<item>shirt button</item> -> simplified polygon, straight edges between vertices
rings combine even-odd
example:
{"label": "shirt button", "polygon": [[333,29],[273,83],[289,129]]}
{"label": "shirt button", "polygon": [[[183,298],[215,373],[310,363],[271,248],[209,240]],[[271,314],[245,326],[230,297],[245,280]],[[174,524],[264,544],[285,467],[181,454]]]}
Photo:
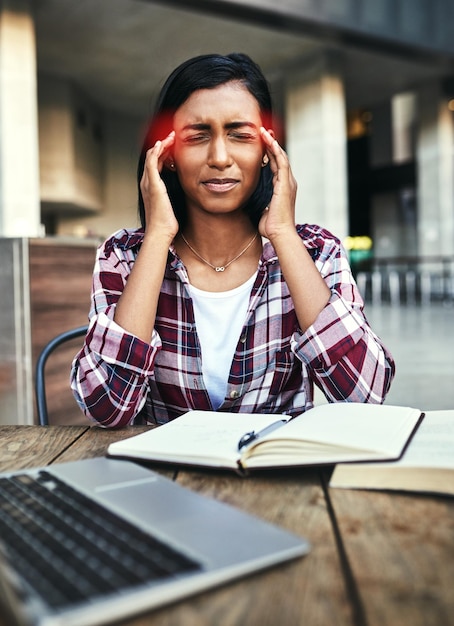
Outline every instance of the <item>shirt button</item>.
{"label": "shirt button", "polygon": [[237,399],[239,396],[240,395],[238,391],[236,390],[232,390],[229,395],[230,395],[230,399]]}

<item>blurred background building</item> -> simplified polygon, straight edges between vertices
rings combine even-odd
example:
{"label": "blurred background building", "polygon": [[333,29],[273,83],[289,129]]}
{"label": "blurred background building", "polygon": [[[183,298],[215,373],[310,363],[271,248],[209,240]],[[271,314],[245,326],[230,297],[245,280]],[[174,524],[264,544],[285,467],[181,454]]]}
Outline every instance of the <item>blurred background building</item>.
{"label": "blurred background building", "polygon": [[[454,222],[454,3],[450,0],[222,0],[0,0],[0,288],[4,295],[0,318],[0,420],[33,422],[32,373],[37,352],[57,331],[86,321],[92,264],[97,243],[118,228],[138,225],[135,172],[141,139],[157,93],[169,72],[187,57],[208,52],[245,51],[260,64],[270,82],[276,107],[276,126],[298,181],[297,221],[320,223],[344,240],[365,298],[391,302],[451,301],[453,290]],[[57,403],[56,410],[68,410]]]}

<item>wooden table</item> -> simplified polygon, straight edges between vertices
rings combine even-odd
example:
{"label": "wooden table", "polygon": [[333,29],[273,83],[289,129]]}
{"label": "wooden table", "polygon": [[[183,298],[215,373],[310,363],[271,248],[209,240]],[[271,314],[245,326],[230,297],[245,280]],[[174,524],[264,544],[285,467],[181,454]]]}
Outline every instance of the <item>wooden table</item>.
{"label": "wooden table", "polygon": [[[313,546],[308,556],[127,621],[128,626],[255,626],[454,626],[454,499],[448,498],[330,489],[325,485],[330,472],[304,469],[263,474],[244,479],[228,473],[179,470],[168,474],[187,487],[230,503],[307,537]],[[104,455],[110,442],[141,432],[145,427],[134,427],[116,431],[110,431],[82,426],[0,426],[0,471],[43,465]]]}

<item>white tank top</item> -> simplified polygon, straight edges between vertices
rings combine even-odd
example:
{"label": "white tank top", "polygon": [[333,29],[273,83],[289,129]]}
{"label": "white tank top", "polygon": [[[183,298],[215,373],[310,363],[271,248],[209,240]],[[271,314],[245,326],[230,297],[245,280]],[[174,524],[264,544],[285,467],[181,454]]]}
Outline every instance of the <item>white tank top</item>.
{"label": "white tank top", "polygon": [[246,317],[251,289],[257,275],[257,271],[247,282],[232,290],[221,292],[210,292],[204,291],[190,285],[190,293],[193,301],[196,326],[202,353],[202,371],[204,380],[213,408],[217,409],[224,401],[227,383],[233,357]]}

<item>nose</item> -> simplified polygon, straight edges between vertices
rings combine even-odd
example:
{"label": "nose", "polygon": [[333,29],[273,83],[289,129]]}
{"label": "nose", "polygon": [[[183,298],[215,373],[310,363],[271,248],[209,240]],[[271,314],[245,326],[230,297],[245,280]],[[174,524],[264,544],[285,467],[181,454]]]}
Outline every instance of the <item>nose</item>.
{"label": "nose", "polygon": [[223,169],[229,166],[232,162],[231,156],[229,152],[227,142],[225,138],[221,137],[211,139],[213,140],[210,143],[210,148],[208,158],[208,164],[212,167],[219,169]]}

